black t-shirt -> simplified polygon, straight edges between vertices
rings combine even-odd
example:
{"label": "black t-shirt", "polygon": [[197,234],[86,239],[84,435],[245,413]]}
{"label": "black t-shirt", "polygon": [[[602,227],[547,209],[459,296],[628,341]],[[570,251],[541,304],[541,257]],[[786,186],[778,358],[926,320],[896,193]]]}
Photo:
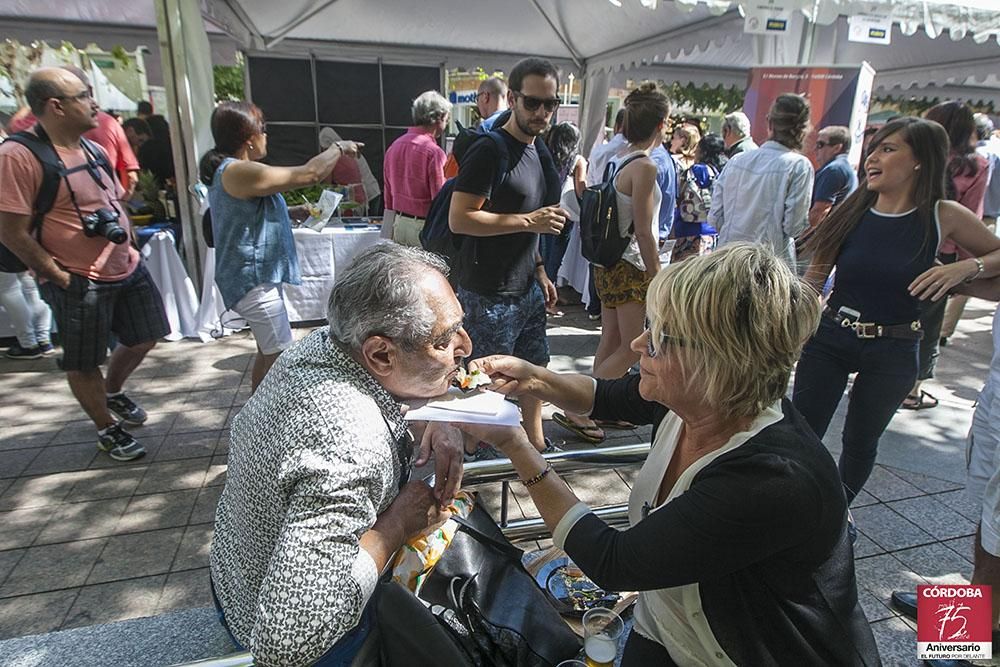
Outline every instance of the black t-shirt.
{"label": "black t-shirt", "polygon": [[[536,144],[525,145],[503,130],[499,130],[506,143],[508,154],[508,176],[494,194],[491,189],[497,178],[500,154],[496,144],[488,138],[477,140],[464,156],[455,184],[455,191],[486,197],[488,210],[497,213],[526,213],[557,202],[549,194],[543,160],[552,160],[547,155],[542,157]],[[536,250],[539,236],[531,232],[515,232],[497,236],[466,238],[456,259],[455,272],[459,285],[465,289],[489,296],[520,296],[528,291],[534,280]]]}

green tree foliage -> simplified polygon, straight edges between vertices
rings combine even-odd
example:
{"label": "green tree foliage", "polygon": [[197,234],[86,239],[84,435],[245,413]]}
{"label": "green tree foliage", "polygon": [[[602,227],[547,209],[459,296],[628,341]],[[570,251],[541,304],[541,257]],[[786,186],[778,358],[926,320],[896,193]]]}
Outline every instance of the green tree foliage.
{"label": "green tree foliage", "polygon": [[245,99],[244,78],[244,60],[241,54],[237,53],[237,64],[232,66],[219,65],[213,66],[213,75],[216,101],[236,101]]}

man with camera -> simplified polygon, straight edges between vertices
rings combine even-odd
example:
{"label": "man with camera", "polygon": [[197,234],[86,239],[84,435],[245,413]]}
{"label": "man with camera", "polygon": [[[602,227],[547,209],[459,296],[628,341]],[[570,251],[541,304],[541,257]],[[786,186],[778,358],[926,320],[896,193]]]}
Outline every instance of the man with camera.
{"label": "man with camera", "polygon": [[[148,415],[121,391],[124,383],[154,345],[169,329],[159,293],[134,246],[128,243],[132,228],[119,199],[125,194],[101,148],[80,136],[97,126],[98,108],[86,84],[63,68],[42,68],[31,74],[25,92],[29,106],[39,123],[24,136],[14,135],[0,146],[0,242],[38,276],[43,297],[53,310],[63,345],[63,367],[74,395],[98,429],[98,448],[121,462],[143,457],[145,450],[121,425],[141,425]],[[58,185],[51,207],[37,226],[33,220],[42,189],[54,185]],[[107,343],[113,333],[119,341],[109,359],[106,379],[99,366],[107,359]],[[52,153],[56,158],[57,170],[38,156]]]}

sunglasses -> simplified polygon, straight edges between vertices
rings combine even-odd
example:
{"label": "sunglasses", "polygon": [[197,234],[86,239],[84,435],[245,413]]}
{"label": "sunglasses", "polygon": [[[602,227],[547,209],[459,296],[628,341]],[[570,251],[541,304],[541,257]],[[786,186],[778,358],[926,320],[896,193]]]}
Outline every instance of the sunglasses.
{"label": "sunglasses", "polygon": [[[651,358],[655,358],[658,352],[653,343],[653,337],[650,319],[646,318],[644,323],[644,327],[647,333],[647,355]],[[661,334],[660,343],[668,343],[677,346],[682,347],[687,345],[687,340],[672,336],[665,332]]]}
{"label": "sunglasses", "polygon": [[528,111],[537,111],[540,107],[544,106],[546,112],[553,112],[561,105],[561,100],[557,98],[546,99],[525,95],[514,90],[514,97],[522,99],[524,108]]}

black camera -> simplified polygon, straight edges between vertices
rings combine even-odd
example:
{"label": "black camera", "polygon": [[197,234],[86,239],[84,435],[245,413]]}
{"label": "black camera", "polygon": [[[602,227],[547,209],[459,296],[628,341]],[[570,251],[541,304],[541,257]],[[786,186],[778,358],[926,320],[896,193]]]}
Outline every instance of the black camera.
{"label": "black camera", "polygon": [[90,214],[81,217],[85,234],[89,237],[102,236],[116,244],[123,244],[128,238],[128,232],[118,223],[120,215],[115,209],[101,208]]}

